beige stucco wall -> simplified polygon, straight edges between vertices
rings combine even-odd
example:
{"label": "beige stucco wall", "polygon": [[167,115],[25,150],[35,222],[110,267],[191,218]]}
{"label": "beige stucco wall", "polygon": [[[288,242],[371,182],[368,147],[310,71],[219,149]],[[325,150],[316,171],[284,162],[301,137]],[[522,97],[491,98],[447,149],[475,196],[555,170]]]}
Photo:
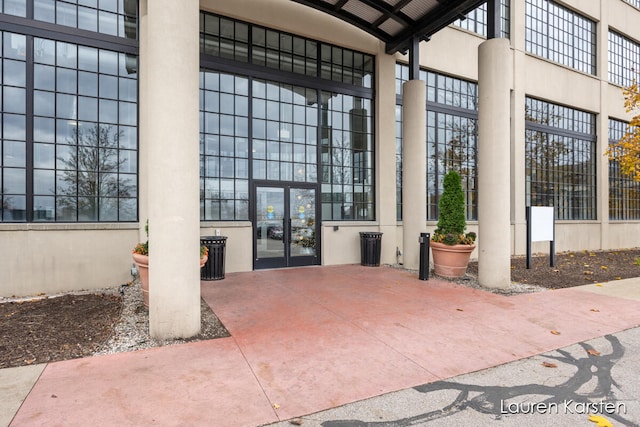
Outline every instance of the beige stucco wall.
{"label": "beige stucco wall", "polygon": [[131,280],[131,271],[132,263],[131,252],[138,240],[137,224],[61,225],[15,225],[0,225],[0,271],[2,275],[0,282],[0,297],[23,296],[35,295],[40,293],[53,294],[67,291],[97,289],[118,286]]}
{"label": "beige stucco wall", "polygon": [[253,231],[252,224],[247,221],[241,222],[201,222],[200,236],[214,236],[218,235],[227,237],[225,249],[225,272],[250,271],[253,269],[252,251],[252,241]]}

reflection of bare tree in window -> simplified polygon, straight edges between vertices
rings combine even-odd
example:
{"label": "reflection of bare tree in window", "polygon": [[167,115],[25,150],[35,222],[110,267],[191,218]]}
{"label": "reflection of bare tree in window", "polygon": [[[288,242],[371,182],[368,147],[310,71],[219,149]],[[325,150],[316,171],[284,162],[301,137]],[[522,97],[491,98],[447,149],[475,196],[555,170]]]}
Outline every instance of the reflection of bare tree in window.
{"label": "reflection of bare tree in window", "polygon": [[98,219],[98,214],[104,212],[118,213],[118,198],[132,197],[135,193],[135,185],[129,181],[119,177],[118,172],[127,159],[119,159],[118,154],[119,140],[123,133],[115,130],[113,126],[96,125],[85,129],[79,126],[75,127],[72,137],[67,141],[70,150],[67,156],[58,156],[57,159],[62,170],[58,179],[57,192],[58,196],[57,203],[58,209],[94,219]]}
{"label": "reflection of bare tree in window", "polygon": [[[461,176],[466,199],[467,219],[472,220],[477,219],[475,182],[476,176],[476,157],[477,121],[474,119],[438,113],[438,121],[442,120],[440,128],[444,129],[445,141],[438,141],[438,152],[431,155],[434,164],[438,164],[439,175],[443,177],[445,173],[451,170],[458,172]],[[437,208],[438,198],[435,194],[430,194],[428,204]],[[438,184],[436,190],[439,196],[442,191],[442,184]],[[432,213],[437,217],[437,211]]]}
{"label": "reflection of bare tree in window", "polygon": [[[533,206],[555,206],[560,210],[564,204],[560,188],[554,188],[561,183],[570,183],[574,179],[571,161],[567,157],[571,152],[570,148],[565,144],[565,138],[540,131],[527,131],[527,166],[526,177],[528,184],[529,203]],[[560,115],[551,113],[543,114],[532,112],[528,104],[525,108],[525,118],[527,122],[548,126],[557,126],[561,119]]]}
{"label": "reflection of bare tree in window", "polygon": [[9,196],[2,197],[2,193],[3,195],[6,191],[6,188],[2,188],[2,192],[0,194],[0,200],[2,200],[2,202],[0,212],[0,222],[3,218],[3,212],[6,210],[10,209],[11,205],[11,197]]}

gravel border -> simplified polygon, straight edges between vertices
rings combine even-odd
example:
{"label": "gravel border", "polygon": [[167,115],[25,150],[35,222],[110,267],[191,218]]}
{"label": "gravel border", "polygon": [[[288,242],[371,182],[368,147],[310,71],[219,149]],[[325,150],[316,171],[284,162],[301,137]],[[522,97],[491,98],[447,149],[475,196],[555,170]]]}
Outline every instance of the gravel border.
{"label": "gravel border", "polygon": [[182,339],[156,340],[149,335],[149,323],[148,308],[144,306],[141,287],[139,281],[123,285],[119,288],[112,288],[101,291],[106,293],[111,292],[118,293],[124,298],[120,318],[114,327],[114,334],[93,355],[102,355],[133,351],[163,346],[220,338],[231,336],[205,301],[201,299],[201,332],[192,338]]}
{"label": "gravel border", "polygon": [[[446,281],[460,285],[496,294],[507,296],[539,292],[548,291],[549,289],[536,285],[511,282],[510,287],[505,289],[484,287],[479,284],[477,276],[468,270],[461,278],[453,279],[442,277],[435,274],[432,268],[429,273],[429,279],[434,278],[434,279]],[[419,270],[408,269],[400,264],[395,264],[393,265],[389,265],[390,267],[403,270],[418,276],[419,274]]]}

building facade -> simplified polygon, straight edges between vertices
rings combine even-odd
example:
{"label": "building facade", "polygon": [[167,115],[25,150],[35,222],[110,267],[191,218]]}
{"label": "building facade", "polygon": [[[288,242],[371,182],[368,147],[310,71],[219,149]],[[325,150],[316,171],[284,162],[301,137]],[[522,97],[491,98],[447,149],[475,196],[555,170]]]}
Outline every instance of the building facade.
{"label": "building facade", "polygon": [[[181,281],[197,282],[197,266],[187,273],[175,269],[197,251],[198,236],[226,235],[226,270],[232,272],[279,267],[360,263],[360,231],[382,231],[382,263],[413,265],[406,257],[417,252],[418,234],[405,232],[410,220],[426,232],[434,230],[444,173],[454,168],[463,176],[469,230],[479,231],[477,257],[497,246],[509,255],[526,253],[526,206],[555,206],[557,251],[640,247],[640,186],[620,174],[618,166],[604,155],[609,143],[620,138],[630,117],[624,108],[621,88],[630,84],[640,65],[640,3],[621,0],[501,0],[499,53],[486,52],[487,7],[478,8],[419,44],[422,119],[407,118],[409,67],[407,54],[387,54],[384,42],[338,18],[290,0],[261,0],[160,2],[125,0],[4,0],[0,2],[2,120],[0,154],[0,242],[1,296],[24,295],[116,286],[131,279],[131,249],[144,237],[144,225],[149,219],[151,251],[157,250],[156,277],[166,281],[165,298],[174,298]],[[417,158],[405,147],[407,131],[425,134]],[[507,142],[485,136],[480,121],[492,119]],[[425,195],[402,190],[413,179],[425,187]],[[493,91],[500,91],[507,103],[494,109]],[[500,174],[487,177],[496,159],[504,163]]]}

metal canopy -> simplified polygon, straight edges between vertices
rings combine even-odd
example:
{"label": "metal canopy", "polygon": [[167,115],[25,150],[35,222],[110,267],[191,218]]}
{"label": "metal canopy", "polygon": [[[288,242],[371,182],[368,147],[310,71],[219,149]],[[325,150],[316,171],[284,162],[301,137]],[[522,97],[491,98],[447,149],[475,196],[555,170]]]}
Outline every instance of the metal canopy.
{"label": "metal canopy", "polygon": [[328,13],[352,24],[370,33],[386,43],[386,52],[390,54],[409,49],[412,40],[424,40],[487,1],[485,0],[315,0],[291,0]]}

